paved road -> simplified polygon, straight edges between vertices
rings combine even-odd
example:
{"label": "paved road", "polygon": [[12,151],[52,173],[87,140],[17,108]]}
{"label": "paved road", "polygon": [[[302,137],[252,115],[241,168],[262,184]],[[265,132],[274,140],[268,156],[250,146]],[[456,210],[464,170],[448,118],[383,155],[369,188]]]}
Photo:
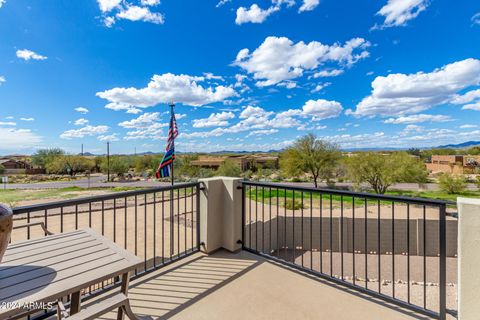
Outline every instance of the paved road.
{"label": "paved road", "polygon": [[[84,188],[93,187],[91,188],[106,187],[142,187],[146,188],[151,187],[156,187],[169,184],[164,182],[152,181],[143,181],[121,182],[106,182],[106,175],[97,175],[91,176],[90,181],[86,178],[81,178],[73,181],[51,182],[20,184],[7,184],[6,189],[53,189],[71,187],[75,186]],[[419,190],[419,185],[414,183],[400,183],[392,186],[392,189],[411,191],[415,191]],[[433,183],[430,183],[422,185],[422,189],[431,190],[438,190],[438,185]],[[314,184],[304,182],[296,183],[282,182],[281,184],[300,186],[310,187]],[[337,183],[336,187],[352,187],[352,183]],[[476,190],[476,186],[474,184],[470,184],[467,189]],[[326,184],[320,184],[320,187],[326,187]]]}

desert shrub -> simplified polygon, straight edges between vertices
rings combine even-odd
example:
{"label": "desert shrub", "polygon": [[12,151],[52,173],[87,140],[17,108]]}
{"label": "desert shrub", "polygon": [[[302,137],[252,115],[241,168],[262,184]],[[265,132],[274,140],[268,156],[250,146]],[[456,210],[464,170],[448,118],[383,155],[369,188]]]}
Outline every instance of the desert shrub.
{"label": "desert shrub", "polygon": [[295,200],[295,202],[293,202],[293,199],[287,199],[287,202],[285,204],[285,208],[291,210],[295,209],[295,210],[299,209],[303,209],[304,207],[301,201],[299,200]]}
{"label": "desert shrub", "polygon": [[465,177],[462,175],[455,175],[448,173],[444,173],[446,174],[441,175],[438,182],[441,190],[449,194],[457,194],[462,192],[466,190],[467,184]]}

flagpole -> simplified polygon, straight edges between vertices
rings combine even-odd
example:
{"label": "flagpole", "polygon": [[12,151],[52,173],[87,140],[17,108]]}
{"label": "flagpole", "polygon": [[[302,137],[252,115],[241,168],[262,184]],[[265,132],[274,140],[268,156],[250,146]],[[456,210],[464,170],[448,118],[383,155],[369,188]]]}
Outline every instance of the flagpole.
{"label": "flagpole", "polygon": [[[170,103],[171,114],[170,123],[170,127],[173,131],[173,119],[174,109],[175,103],[174,105],[173,99]],[[172,160],[171,173],[171,184],[173,187],[174,183],[174,159],[175,161],[174,157]],[[174,140],[172,143],[174,144]]]}
{"label": "flagpole", "polygon": [[[172,257],[173,254],[175,249],[174,242],[174,208],[174,192],[173,188],[174,182],[174,158],[172,159],[171,168],[171,183],[172,187],[170,191],[170,256]],[[174,131],[173,124],[174,103],[172,99],[169,105],[171,113],[170,122],[170,130]],[[172,142],[173,144],[173,148],[174,146],[174,138]],[[179,193],[177,195],[179,198]],[[179,255],[179,251],[177,254]]]}

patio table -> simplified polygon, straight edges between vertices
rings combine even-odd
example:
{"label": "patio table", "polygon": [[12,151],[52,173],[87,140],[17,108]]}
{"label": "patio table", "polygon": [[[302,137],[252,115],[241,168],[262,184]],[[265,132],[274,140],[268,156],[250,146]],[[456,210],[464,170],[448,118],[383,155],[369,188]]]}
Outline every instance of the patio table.
{"label": "patio table", "polygon": [[25,241],[10,245],[7,250],[0,266],[0,319],[4,319],[22,314],[29,310],[37,310],[49,307],[59,299],[71,295],[70,316],[80,311],[81,290],[88,287],[116,277],[121,276],[121,291],[127,296],[130,277],[130,273],[142,262],[139,258],[123,249],[104,237],[89,229],[84,229],[71,232],[52,235],[39,239]]}

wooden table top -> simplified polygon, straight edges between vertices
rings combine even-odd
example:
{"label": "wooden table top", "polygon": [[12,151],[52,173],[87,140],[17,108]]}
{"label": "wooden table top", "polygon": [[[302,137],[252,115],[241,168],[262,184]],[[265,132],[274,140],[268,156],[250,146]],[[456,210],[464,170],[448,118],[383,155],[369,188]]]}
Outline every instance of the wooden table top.
{"label": "wooden table top", "polygon": [[40,239],[30,240],[13,244],[8,247],[0,267],[0,319],[20,313],[25,304],[34,302],[41,303],[54,302],[60,298],[111,278],[133,270],[141,263],[140,259],[90,229],[84,229],[71,232],[52,235]]}

